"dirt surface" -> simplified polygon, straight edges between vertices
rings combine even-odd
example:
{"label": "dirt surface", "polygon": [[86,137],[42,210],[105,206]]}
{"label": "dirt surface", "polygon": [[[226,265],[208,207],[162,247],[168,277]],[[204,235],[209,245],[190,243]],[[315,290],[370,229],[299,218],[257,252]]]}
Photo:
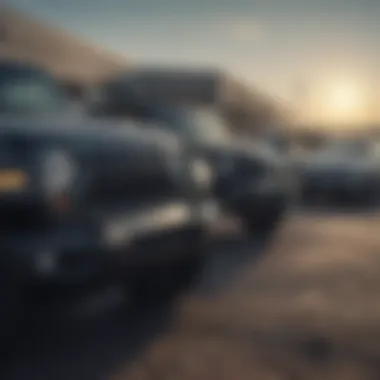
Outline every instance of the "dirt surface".
{"label": "dirt surface", "polygon": [[260,240],[242,236],[228,237],[227,231],[222,233],[223,238],[212,248],[203,272],[196,284],[187,294],[179,296],[174,305],[158,305],[141,310],[130,309],[115,290],[80,303],[53,318],[50,314],[39,320],[39,325],[27,333],[21,333],[9,358],[1,367],[0,376],[1,380],[165,380],[230,380],[258,379],[271,380],[332,379],[337,380],[380,379],[380,307],[378,302],[380,291],[380,215],[373,212],[331,213],[299,210],[288,219],[273,240],[266,247]]}
{"label": "dirt surface", "polygon": [[276,380],[321,379],[348,380],[380,378],[380,241],[380,216],[373,214],[363,215],[295,215],[289,219],[268,248],[265,256],[258,262],[248,263],[233,284],[219,295],[201,296],[197,294],[181,300],[170,331],[152,341],[133,363],[117,368],[109,378],[113,380],[156,380],[219,379],[234,380],[255,379]]}
{"label": "dirt surface", "polygon": [[[161,336],[171,330],[172,324],[176,325],[181,304],[169,302],[140,308],[132,307],[125,298],[123,289],[111,288],[67,304],[59,304],[48,313],[36,313],[33,318],[27,316],[28,322],[13,339],[11,348],[5,357],[0,356],[0,380],[28,380],[32,379],[47,380],[105,380],[119,368],[129,363]],[[215,239],[210,247],[203,270],[191,288],[187,289],[185,293],[194,297],[214,296],[226,292],[248,262],[252,266],[265,252],[265,245],[259,237],[244,236],[233,221],[223,220],[215,231]],[[183,294],[177,296],[182,299]]]}

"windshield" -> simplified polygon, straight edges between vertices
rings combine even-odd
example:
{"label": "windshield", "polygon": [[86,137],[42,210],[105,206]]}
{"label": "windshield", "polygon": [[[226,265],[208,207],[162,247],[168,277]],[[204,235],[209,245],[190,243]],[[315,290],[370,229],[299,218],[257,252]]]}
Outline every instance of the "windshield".
{"label": "windshield", "polygon": [[191,136],[199,141],[210,143],[222,143],[227,141],[230,137],[230,135],[228,127],[223,120],[215,111],[207,109],[200,109],[188,107],[189,108],[182,108],[162,108],[155,111],[156,117],[161,121],[170,125],[174,129],[178,131],[188,132]]}
{"label": "windshield", "polygon": [[52,112],[62,108],[66,104],[66,100],[53,79],[39,71],[25,68],[8,68],[0,67],[0,113],[39,113]]}

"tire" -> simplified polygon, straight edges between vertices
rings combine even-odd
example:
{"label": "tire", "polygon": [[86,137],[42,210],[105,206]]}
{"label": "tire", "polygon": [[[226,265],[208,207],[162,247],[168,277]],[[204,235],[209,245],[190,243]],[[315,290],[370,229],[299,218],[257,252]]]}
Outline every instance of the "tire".
{"label": "tire", "polygon": [[249,217],[249,216],[245,218],[245,225],[251,234],[258,235],[264,237],[269,237],[275,231],[277,227],[280,223],[285,212],[286,206],[284,201],[279,206],[264,214],[260,214]]}
{"label": "tire", "polygon": [[125,283],[126,291],[131,296],[133,305],[142,305],[162,303],[168,302],[174,297],[191,286],[203,267],[204,258],[205,242],[203,238],[189,242],[184,242],[185,252],[181,252],[181,259],[169,264],[161,265],[151,265],[143,270],[132,282],[128,281]]}

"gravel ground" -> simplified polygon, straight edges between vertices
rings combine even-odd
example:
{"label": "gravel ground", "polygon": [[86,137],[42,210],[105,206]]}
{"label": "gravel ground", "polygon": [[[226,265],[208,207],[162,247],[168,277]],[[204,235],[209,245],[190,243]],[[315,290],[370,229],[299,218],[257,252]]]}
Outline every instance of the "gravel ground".
{"label": "gravel ground", "polygon": [[324,215],[320,213],[312,215],[295,215],[290,218],[268,248],[267,255],[260,261],[247,264],[231,286],[220,294],[211,296],[191,295],[181,300],[170,331],[149,344],[131,365],[118,367],[109,378],[113,380],[208,379],[269,379],[302,379],[367,380],[380,378],[380,305],[378,301],[380,294],[380,217],[374,213],[349,215]]}

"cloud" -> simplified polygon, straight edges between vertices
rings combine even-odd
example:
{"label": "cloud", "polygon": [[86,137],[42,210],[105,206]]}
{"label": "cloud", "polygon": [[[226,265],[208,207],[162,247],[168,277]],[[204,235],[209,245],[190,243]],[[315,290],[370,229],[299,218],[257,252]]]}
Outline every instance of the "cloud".
{"label": "cloud", "polygon": [[227,21],[225,28],[226,33],[225,34],[229,39],[236,42],[251,43],[258,43],[263,41],[267,37],[267,33],[264,27],[259,23],[253,20],[236,19],[236,20]]}

